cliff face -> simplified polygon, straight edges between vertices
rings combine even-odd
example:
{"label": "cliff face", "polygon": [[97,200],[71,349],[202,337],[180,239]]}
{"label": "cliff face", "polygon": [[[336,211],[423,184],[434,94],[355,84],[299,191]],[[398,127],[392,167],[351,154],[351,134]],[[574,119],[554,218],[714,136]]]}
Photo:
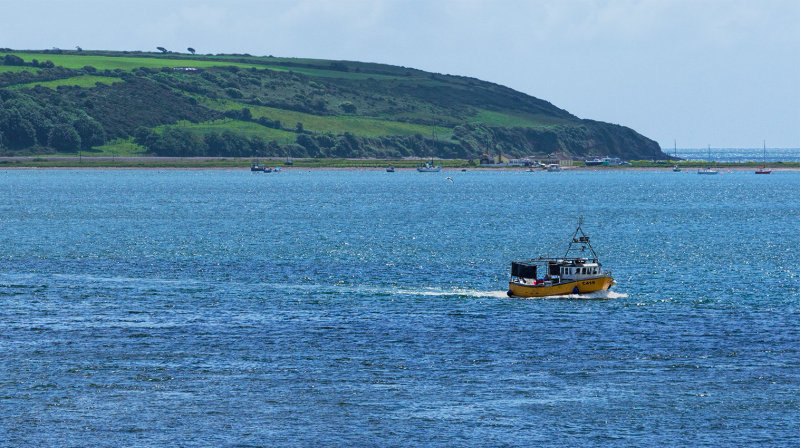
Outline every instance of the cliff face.
{"label": "cliff face", "polygon": [[502,146],[504,154],[519,156],[530,154],[547,154],[560,151],[579,157],[608,156],[632,160],[660,158],[667,158],[656,142],[626,127],[589,120],[577,120],[574,125],[570,123],[551,127],[514,127],[510,128],[496,127],[490,129]]}
{"label": "cliff face", "polygon": [[464,77],[436,74],[402,67],[346,61],[304,60],[239,55],[195,56],[166,53],[58,52],[0,52],[0,95],[0,151],[23,153],[88,150],[105,151],[122,141],[138,144],[139,151],[163,155],[278,156],[317,157],[476,157],[485,152],[519,156],[564,151],[575,156],[613,156],[629,159],[666,158],[655,142],[626,127],[576,117],[546,101],[491,83]]}

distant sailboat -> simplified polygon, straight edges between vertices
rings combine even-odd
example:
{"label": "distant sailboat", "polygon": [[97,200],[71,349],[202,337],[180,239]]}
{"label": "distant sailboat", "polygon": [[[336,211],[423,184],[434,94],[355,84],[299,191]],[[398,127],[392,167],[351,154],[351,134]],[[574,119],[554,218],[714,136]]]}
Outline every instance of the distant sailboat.
{"label": "distant sailboat", "polygon": [[[719,171],[715,170],[710,166],[709,166],[702,168],[697,171],[698,174],[711,175],[715,175],[719,173]],[[711,162],[710,144],[708,148],[709,162]]]}
{"label": "distant sailboat", "polygon": [[[672,171],[676,172],[680,172],[681,170],[681,169],[677,163],[676,163],[673,168]],[[677,160],[677,153],[676,142],[674,139],[674,151],[673,155]]]}
{"label": "distant sailboat", "polygon": [[760,168],[755,171],[755,174],[771,174],[771,170],[766,168],[766,159],[765,140],[763,143],[763,164]]}

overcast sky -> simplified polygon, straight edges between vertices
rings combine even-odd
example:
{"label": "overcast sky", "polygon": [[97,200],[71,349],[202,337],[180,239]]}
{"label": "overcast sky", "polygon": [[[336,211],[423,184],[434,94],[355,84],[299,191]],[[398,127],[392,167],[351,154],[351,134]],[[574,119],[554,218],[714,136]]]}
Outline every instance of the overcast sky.
{"label": "overcast sky", "polygon": [[180,52],[191,46],[201,53],[238,53],[380,62],[442,73],[470,76],[504,85],[548,101],[580,117],[626,125],[655,140],[668,150],[676,139],[678,147],[760,147],[764,139],[769,147],[800,147],[800,0],[526,0],[404,0],[227,0],[69,0],[1,0],[0,46],[18,49],[72,48],[153,51],[158,45]]}

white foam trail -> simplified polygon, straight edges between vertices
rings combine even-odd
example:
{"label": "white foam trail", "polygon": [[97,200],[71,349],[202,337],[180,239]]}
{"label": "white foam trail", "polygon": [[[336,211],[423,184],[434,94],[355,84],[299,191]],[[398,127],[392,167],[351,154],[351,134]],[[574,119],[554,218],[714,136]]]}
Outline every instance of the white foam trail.
{"label": "white foam trail", "polygon": [[397,289],[397,290],[390,291],[397,294],[406,295],[433,296],[463,296],[489,298],[504,298],[508,296],[505,291],[484,291],[461,289],[444,290],[432,289],[421,289],[417,290],[409,289]]}
{"label": "white foam trail", "polygon": [[586,294],[573,294],[526,298],[522,299],[568,299],[591,300],[602,300],[623,298],[627,298],[628,294],[608,290],[604,291],[598,291]]}
{"label": "white foam trail", "polygon": [[[313,289],[319,289],[342,293],[367,293],[408,296],[444,296],[504,299],[508,298],[506,290],[484,291],[480,290],[457,288],[448,289],[432,288],[381,287],[364,285],[325,285],[321,284],[311,285],[298,285],[272,284],[271,286],[283,289],[301,287],[306,290]],[[586,294],[573,294],[532,298],[520,298],[523,299],[608,299],[627,298],[627,294],[607,290]]]}

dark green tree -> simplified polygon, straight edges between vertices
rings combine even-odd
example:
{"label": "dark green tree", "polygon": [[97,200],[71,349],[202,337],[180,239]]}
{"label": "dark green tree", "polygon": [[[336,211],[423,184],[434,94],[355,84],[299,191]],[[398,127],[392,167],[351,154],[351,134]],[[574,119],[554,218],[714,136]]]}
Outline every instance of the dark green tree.
{"label": "dark green tree", "polygon": [[89,149],[94,146],[102,145],[105,141],[105,132],[101,124],[86,114],[83,114],[73,122],[73,126],[81,138],[81,149]]}
{"label": "dark green tree", "polygon": [[133,135],[135,143],[145,147],[149,149],[154,143],[157,140],[158,136],[152,129],[143,126],[140,126],[134,131]]}
{"label": "dark green tree", "polygon": [[25,64],[23,59],[18,56],[11,54],[6,54],[3,60],[4,60],[4,65],[13,66],[21,66]]}
{"label": "dark green tree", "polygon": [[0,107],[0,130],[5,136],[5,143],[8,148],[17,149],[33,146],[37,143],[36,129],[31,122],[20,113],[16,108],[12,108],[4,110]]}
{"label": "dark green tree", "polygon": [[215,132],[211,132],[204,137],[204,142],[207,147],[208,155],[211,156],[224,156],[229,153],[228,142],[219,134]]}
{"label": "dark green tree", "polygon": [[187,49],[193,56],[195,53],[195,49],[191,47],[187,48]]}
{"label": "dark green tree", "polygon": [[51,129],[48,139],[48,146],[62,152],[77,152],[81,147],[81,139],[77,131],[72,126],[65,124],[57,124]]}

